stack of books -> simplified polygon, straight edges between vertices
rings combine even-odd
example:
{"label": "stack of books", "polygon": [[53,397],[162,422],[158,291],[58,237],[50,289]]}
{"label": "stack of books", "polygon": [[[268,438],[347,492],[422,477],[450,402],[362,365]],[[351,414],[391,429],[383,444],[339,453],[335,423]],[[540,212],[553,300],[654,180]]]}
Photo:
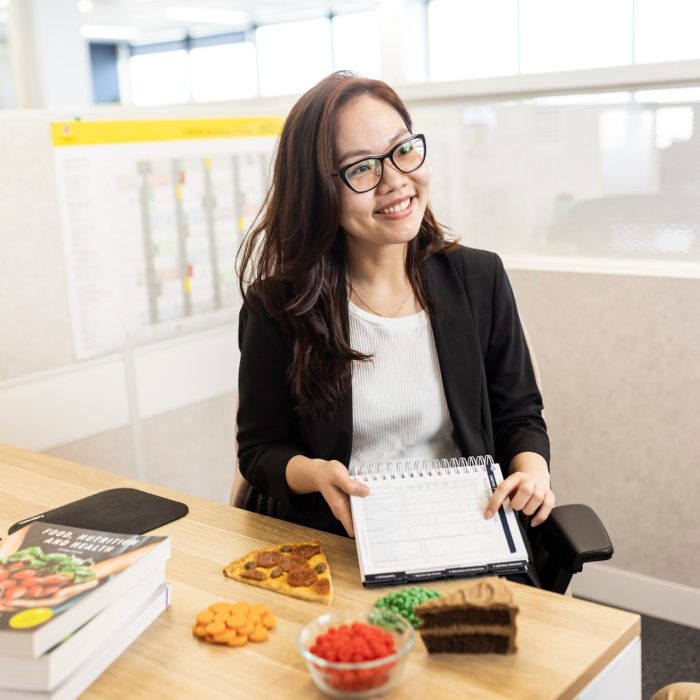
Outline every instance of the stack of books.
{"label": "stack of books", "polygon": [[119,534],[34,522],[15,532],[0,544],[0,699],[27,700],[41,698],[68,700],[78,697],[170,604],[170,585],[164,582],[166,564],[171,552],[168,537]]}

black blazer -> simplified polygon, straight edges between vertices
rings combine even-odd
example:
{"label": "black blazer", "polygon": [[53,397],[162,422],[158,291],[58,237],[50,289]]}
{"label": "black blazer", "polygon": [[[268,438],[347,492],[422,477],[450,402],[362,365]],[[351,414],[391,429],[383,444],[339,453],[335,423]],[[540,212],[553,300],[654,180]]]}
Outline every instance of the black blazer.
{"label": "black blazer", "polygon": [[[549,442],[542,414],[542,403],[510,284],[499,256],[493,253],[459,246],[448,252],[435,254],[424,263],[427,286],[435,308],[431,321],[448,409],[453,424],[455,440],[464,456],[491,454],[507,474],[512,457],[522,451],[536,452],[549,461]],[[295,454],[349,464],[352,451],[352,393],[347,394],[335,415],[312,418],[296,414],[285,375],[291,351],[278,324],[268,315],[259,299],[252,293],[240,313],[239,329],[240,365],[239,373],[238,452],[241,473],[251,485],[245,506],[255,510],[261,496],[270,498],[276,517],[338,534],[346,534],[320,494],[297,495],[290,493],[285,476],[286,465]]]}

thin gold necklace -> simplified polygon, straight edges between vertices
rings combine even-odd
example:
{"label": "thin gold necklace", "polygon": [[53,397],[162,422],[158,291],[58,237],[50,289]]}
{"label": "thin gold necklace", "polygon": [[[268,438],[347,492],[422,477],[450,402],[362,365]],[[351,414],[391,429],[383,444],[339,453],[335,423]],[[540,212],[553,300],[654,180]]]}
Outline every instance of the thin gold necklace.
{"label": "thin gold necklace", "polygon": [[382,314],[377,311],[366,302],[351,285],[350,287],[351,293],[354,293],[355,295],[362,304],[373,313],[378,316],[386,318],[394,318],[398,313],[404,306],[412,294],[414,290],[410,289],[407,295],[403,300],[400,305],[396,308],[392,314],[388,315]]}

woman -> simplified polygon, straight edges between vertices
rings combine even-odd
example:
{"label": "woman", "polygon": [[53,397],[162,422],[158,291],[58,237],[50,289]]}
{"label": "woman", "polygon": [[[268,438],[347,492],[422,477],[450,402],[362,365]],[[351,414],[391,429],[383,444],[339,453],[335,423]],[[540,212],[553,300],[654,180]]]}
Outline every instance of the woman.
{"label": "woman", "polygon": [[261,215],[244,243],[240,264],[244,301],[239,328],[240,351],[238,433],[240,472],[251,485],[245,507],[335,533],[353,535],[348,495],[367,495],[368,489],[348,476],[347,465],[397,459],[492,454],[508,474],[489,503],[484,517],[491,517],[506,496],[537,525],[547,518],[554,504],[548,472],[549,443],[542,415],[542,405],[511,289],[501,262],[497,255],[449,243],[428,206],[430,171],[424,136],[413,133],[410,115],[396,93],[384,83],[340,72],[330,75],[301,97],[287,117],[278,145],[272,181]]}

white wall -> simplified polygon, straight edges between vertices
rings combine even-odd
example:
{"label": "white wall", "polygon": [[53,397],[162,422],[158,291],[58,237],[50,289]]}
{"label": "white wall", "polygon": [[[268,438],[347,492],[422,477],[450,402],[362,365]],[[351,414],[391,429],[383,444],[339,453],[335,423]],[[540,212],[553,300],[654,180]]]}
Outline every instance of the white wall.
{"label": "white wall", "polygon": [[34,107],[80,109],[92,104],[92,93],[88,44],[79,32],[82,19],[75,0],[16,0],[10,4],[11,29],[10,44],[19,107],[27,108]]}
{"label": "white wall", "polygon": [[16,107],[16,96],[12,71],[12,67],[8,45],[0,40],[0,109]]}

